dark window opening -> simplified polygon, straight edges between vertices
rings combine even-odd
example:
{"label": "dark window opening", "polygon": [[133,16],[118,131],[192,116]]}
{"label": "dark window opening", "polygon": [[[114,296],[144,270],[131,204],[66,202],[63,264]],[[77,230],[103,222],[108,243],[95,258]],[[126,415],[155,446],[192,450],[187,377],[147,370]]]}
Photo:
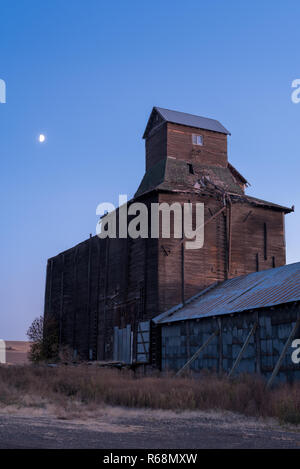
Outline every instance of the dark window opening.
{"label": "dark window opening", "polygon": [[194,174],[194,172],[193,165],[189,163],[188,164],[189,172],[190,174]]}

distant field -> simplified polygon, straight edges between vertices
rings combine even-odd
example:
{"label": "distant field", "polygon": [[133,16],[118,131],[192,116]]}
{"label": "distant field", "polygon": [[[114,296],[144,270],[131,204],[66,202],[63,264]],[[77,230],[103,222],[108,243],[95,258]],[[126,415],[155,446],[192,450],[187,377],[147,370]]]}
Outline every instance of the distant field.
{"label": "distant field", "polygon": [[6,347],[6,360],[7,364],[12,364],[17,365],[28,364],[29,362],[28,358],[28,354],[30,347],[30,343],[25,341],[5,341]]}

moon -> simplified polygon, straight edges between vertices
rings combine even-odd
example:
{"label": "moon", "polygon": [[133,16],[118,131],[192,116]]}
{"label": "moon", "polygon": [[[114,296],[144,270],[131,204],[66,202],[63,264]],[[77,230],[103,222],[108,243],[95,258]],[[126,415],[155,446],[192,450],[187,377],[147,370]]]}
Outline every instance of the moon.
{"label": "moon", "polygon": [[46,139],[45,135],[44,134],[40,134],[39,133],[38,140],[40,143],[44,143]]}

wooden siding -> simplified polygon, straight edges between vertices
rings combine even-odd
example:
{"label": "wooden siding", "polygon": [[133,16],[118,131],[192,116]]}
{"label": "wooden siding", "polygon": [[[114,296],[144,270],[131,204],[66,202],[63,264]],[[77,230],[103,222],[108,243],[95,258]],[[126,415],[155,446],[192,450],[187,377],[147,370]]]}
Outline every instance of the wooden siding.
{"label": "wooden siding", "polygon": [[157,163],[161,160],[166,158],[167,154],[167,124],[163,123],[156,129],[155,129],[150,133],[145,142],[146,158],[146,171]]}
{"label": "wooden siding", "polygon": [[[90,358],[102,360],[108,360],[113,358],[113,326],[124,327],[129,323],[136,334],[138,322],[155,317],[157,310],[157,240],[137,239],[100,239],[95,236],[64,252],[48,260],[45,300],[45,315],[50,315],[56,319],[59,325],[61,345],[67,345],[77,352],[79,357],[86,359]],[[153,197],[144,198],[145,203],[149,204]],[[134,342],[134,353],[137,346]]]}
{"label": "wooden siding", "polygon": [[[113,331],[115,326],[122,328],[130,323],[136,338],[138,322],[150,319],[173,306],[186,300],[211,284],[233,277],[250,273],[257,269],[257,258],[260,270],[285,265],[285,250],[283,216],[281,212],[237,202],[229,206],[209,223],[210,218],[221,210],[224,204],[221,198],[203,194],[169,193],[161,193],[139,199],[150,206],[150,202],[169,203],[178,202],[182,205],[189,202],[203,202],[205,207],[205,231],[203,248],[194,250],[182,248],[182,240],[174,238],[173,232],[171,238],[147,239],[109,239],[101,240],[97,237],[93,237],[48,261],[45,305],[45,313],[54,315],[60,325],[61,344],[68,344],[84,358],[113,359]],[[134,341],[134,355],[137,347]]]}
{"label": "wooden siding", "polygon": [[[181,125],[168,123],[167,126],[167,156],[182,160],[193,162],[196,161],[202,164],[221,166],[226,167],[228,163],[227,156],[227,135],[206,130],[197,129]],[[192,140],[192,134],[202,135],[203,139],[203,145],[193,145]]]}
{"label": "wooden siding", "polygon": [[[276,268],[285,264],[285,249],[283,219],[282,213],[266,208],[257,207],[244,203],[234,203],[210,222],[209,219],[223,207],[223,201],[215,197],[206,195],[162,193],[159,196],[159,202],[175,203],[202,202],[205,208],[205,219],[204,242],[203,248],[198,250],[184,249],[184,257],[182,261],[181,240],[177,239],[159,239],[159,259],[158,263],[159,289],[159,313],[163,312],[189,298],[215,282],[220,282],[230,278],[256,271],[257,254],[259,258],[259,270],[265,270],[273,267],[274,258]],[[267,248],[267,259],[264,259],[264,222],[268,231]]]}

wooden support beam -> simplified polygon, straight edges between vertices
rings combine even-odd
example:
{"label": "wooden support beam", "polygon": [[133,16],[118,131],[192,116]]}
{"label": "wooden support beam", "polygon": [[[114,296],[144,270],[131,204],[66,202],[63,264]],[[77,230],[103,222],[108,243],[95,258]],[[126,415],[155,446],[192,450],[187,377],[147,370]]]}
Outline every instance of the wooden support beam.
{"label": "wooden support beam", "polygon": [[250,210],[244,219],[243,222],[244,224],[248,219],[251,214],[252,214],[252,210]]}
{"label": "wooden support beam", "polygon": [[218,318],[219,332],[219,341],[218,346],[219,350],[219,357],[218,370],[220,374],[222,373],[223,369],[223,329],[222,318]]}
{"label": "wooden support beam", "polygon": [[247,347],[253,334],[255,333],[257,327],[257,323],[255,323],[249,333],[244,344],[243,345],[233,366],[229,373],[228,372],[228,377],[232,376],[235,370],[238,366]]}
{"label": "wooden support beam", "polygon": [[186,355],[189,360],[190,358],[190,323],[187,319],[185,322],[186,334]]}
{"label": "wooden support beam", "polygon": [[[145,357],[146,357],[146,361],[149,362],[149,349],[147,353],[147,351],[143,334],[143,333],[140,322],[139,324],[138,322],[138,334],[139,334],[142,341],[143,348]],[[150,328],[149,330],[149,335],[150,333]]]}
{"label": "wooden support beam", "polygon": [[229,209],[228,226],[228,264],[227,269],[228,275],[230,274],[231,266],[231,260],[232,242],[232,206],[230,201],[229,205]]}
{"label": "wooden support beam", "polygon": [[267,384],[267,388],[271,387],[278,373],[284,358],[289,347],[293,339],[295,334],[300,326],[300,318],[298,318],[287,340],[279,358],[277,362],[270,378]]}
{"label": "wooden support beam", "polygon": [[226,206],[223,207],[218,211],[205,222],[204,223],[204,224],[199,226],[195,231],[197,232],[199,230],[204,226],[204,227],[212,221],[222,213],[226,210]]}
{"label": "wooden support beam", "polygon": [[219,329],[217,329],[201,346],[195,353],[185,364],[176,374],[176,376],[179,376],[185,370],[197,359],[200,354],[208,345],[213,339],[215,337],[219,334]]}
{"label": "wooden support beam", "polygon": [[[206,221],[203,224],[196,228],[195,233],[202,229],[216,218],[221,214],[225,212],[226,208],[226,206],[224,206]],[[184,236],[184,232],[183,225],[184,218],[182,215],[182,232],[183,236],[182,237],[179,241],[179,245],[177,245],[176,249],[180,247],[180,246],[184,246],[184,244],[186,240]],[[183,249],[181,254],[182,258],[182,264],[184,264],[184,254]],[[170,249],[168,253],[165,253],[167,256],[170,252]],[[164,247],[162,245],[162,247],[164,251]],[[183,265],[182,269],[184,269],[184,265]],[[184,301],[181,302],[184,304]]]}
{"label": "wooden support beam", "polygon": [[[258,326],[255,333],[255,342],[256,362],[256,372],[257,374],[261,374],[261,346],[260,329]],[[257,324],[259,327],[259,312],[257,311],[255,315]]]}
{"label": "wooden support beam", "polygon": [[[195,233],[199,231],[201,229],[207,225],[211,222],[226,210],[226,206],[223,207],[218,211],[206,221],[198,227],[196,228]],[[183,237],[180,241],[181,245],[182,244],[184,243],[186,239]],[[182,219],[183,221],[183,216]],[[182,232],[183,234],[183,229]]]}

